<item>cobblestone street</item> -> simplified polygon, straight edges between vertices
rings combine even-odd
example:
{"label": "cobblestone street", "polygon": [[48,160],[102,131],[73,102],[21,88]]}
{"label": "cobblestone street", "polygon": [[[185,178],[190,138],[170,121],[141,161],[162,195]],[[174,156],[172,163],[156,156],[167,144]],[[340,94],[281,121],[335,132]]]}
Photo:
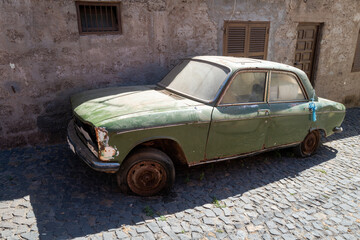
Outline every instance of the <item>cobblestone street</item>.
{"label": "cobblestone street", "polygon": [[41,147],[31,147],[0,151],[0,239],[70,239],[74,238],[99,239],[266,239],[360,239],[360,108],[348,109],[343,127],[345,132],[323,139],[323,144],[315,156],[305,159],[295,158],[290,148],[251,157],[190,168],[177,168],[176,182],[171,193],[166,196],[143,198],[120,193],[113,175],[95,172],[75,157],[66,144]]}

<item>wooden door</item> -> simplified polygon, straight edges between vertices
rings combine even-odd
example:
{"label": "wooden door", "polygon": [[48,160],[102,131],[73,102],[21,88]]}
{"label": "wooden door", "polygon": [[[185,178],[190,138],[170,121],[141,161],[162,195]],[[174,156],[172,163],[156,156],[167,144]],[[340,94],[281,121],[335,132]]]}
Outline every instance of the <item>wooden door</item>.
{"label": "wooden door", "polygon": [[319,24],[315,23],[299,23],[297,30],[297,40],[295,54],[295,59],[294,66],[304,71],[307,75],[313,85],[314,85],[313,79],[314,63],[316,51],[316,45],[318,38],[319,28]]}

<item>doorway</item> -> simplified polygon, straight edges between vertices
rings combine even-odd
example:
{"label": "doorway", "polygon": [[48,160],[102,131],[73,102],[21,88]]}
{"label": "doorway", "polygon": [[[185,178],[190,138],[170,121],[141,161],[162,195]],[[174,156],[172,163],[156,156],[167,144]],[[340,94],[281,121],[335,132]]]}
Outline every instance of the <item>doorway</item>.
{"label": "doorway", "polygon": [[295,59],[294,66],[304,71],[307,75],[312,85],[314,86],[315,74],[318,51],[317,47],[320,37],[320,29],[321,23],[299,23],[297,30],[297,40],[295,52]]}

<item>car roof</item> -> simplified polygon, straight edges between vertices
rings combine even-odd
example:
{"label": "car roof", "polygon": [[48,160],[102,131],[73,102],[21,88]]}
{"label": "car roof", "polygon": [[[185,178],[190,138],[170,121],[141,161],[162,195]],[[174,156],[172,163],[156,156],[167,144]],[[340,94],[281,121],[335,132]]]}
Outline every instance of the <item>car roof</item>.
{"label": "car roof", "polygon": [[241,57],[219,56],[197,56],[192,58],[192,59],[197,60],[201,60],[218,64],[226,66],[233,70],[246,69],[275,69],[296,72],[296,73],[300,72],[304,72],[299,69],[285,64],[275,62],[264,60],[247,58]]}
{"label": "car roof", "polygon": [[295,67],[280,63],[264,60],[255,59],[239,57],[221,56],[196,56],[191,58],[195,60],[200,60],[228,67],[234,72],[239,70],[246,69],[259,69],[274,70],[287,71],[295,73],[299,77],[302,82],[309,97],[313,96],[313,97],[317,99],[313,88],[305,72]]}

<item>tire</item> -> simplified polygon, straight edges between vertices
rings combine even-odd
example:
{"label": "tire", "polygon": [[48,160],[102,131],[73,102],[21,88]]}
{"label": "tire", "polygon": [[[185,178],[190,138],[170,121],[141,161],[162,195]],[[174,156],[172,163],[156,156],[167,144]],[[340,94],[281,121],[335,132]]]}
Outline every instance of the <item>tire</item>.
{"label": "tire", "polygon": [[317,150],[320,144],[321,140],[321,136],[319,131],[318,130],[314,130],[309,133],[308,134],[305,138],[294,150],[295,154],[300,157],[308,157],[314,154]]}
{"label": "tire", "polygon": [[117,182],[122,192],[127,193],[132,192],[141,196],[152,196],[160,193],[169,191],[174,183],[175,179],[175,169],[172,161],[165,153],[157,149],[151,148],[144,148],[138,150],[129,156],[123,163],[117,173]]}

